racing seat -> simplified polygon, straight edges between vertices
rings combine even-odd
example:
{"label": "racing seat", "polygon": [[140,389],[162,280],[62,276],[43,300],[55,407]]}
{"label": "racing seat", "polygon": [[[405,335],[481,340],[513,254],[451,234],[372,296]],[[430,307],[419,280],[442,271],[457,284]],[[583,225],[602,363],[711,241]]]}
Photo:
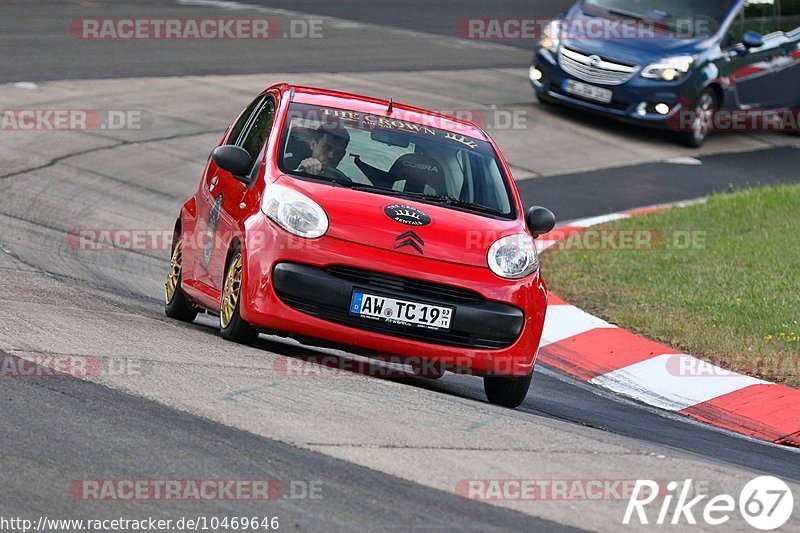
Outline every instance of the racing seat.
{"label": "racing seat", "polygon": [[388,172],[393,182],[405,180],[403,191],[433,195],[448,196],[443,166],[431,157],[415,153],[413,154],[405,154],[397,159]]}

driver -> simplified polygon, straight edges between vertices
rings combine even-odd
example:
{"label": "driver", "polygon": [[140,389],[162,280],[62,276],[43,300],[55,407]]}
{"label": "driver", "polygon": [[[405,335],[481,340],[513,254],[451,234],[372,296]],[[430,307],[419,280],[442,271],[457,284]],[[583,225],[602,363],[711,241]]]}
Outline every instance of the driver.
{"label": "driver", "polygon": [[345,129],[339,126],[330,124],[321,124],[314,132],[309,142],[311,150],[311,156],[301,161],[297,170],[314,175],[319,175],[323,166],[331,167],[335,169],[344,157],[346,148],[350,140],[350,135]]}

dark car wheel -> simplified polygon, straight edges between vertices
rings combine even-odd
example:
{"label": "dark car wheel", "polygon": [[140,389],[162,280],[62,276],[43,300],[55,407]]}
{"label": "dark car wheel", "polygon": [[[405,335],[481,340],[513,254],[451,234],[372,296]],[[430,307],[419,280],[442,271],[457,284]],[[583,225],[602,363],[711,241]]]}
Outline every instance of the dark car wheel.
{"label": "dark car wheel", "polygon": [[506,407],[513,408],[517,407],[522,404],[526,397],[531,383],[533,372],[523,376],[488,376],[484,377],[484,386],[485,392],[490,403]]}
{"label": "dark car wheel", "polygon": [[707,139],[711,130],[710,125],[712,121],[712,116],[718,105],[716,94],[712,89],[706,89],[697,100],[693,108],[694,115],[691,126],[689,131],[682,131],[677,134],[677,139],[679,143],[692,148],[697,148],[703,145]]}
{"label": "dark car wheel", "polygon": [[166,316],[172,318],[188,322],[192,322],[199,313],[191,304],[184,294],[181,288],[182,256],[182,241],[180,238],[174,246],[170,262],[167,280],[165,284],[165,312]]}
{"label": "dark car wheel", "polygon": [[221,335],[224,339],[243,344],[252,345],[258,337],[258,331],[244,320],[240,315],[239,311],[240,295],[243,276],[243,268],[242,255],[239,250],[235,250],[231,257],[227,266],[219,314]]}

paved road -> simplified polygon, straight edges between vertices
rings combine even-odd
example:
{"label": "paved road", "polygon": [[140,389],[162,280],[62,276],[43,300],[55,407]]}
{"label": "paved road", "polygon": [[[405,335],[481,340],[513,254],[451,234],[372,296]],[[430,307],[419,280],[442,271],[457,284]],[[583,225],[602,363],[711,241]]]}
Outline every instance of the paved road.
{"label": "paved road", "polygon": [[[1,411],[0,515],[61,513],[62,517],[214,515],[254,511],[253,505],[240,502],[177,504],[166,502],[85,502],[72,500],[65,489],[75,479],[221,479],[262,476],[284,481],[322,479],[324,500],[276,501],[262,508],[303,530],[489,529],[551,530],[561,526],[616,532],[625,508],[625,501],[465,501],[453,496],[458,482],[467,479],[697,479],[719,492],[737,493],[755,473],[772,473],[799,485],[798,452],[729,435],[604,394],[540,367],[531,392],[523,407],[513,412],[486,404],[479,380],[448,375],[438,383],[414,378],[386,380],[353,375],[296,377],[281,371],[291,359],[313,350],[266,336],[253,348],[236,347],[219,339],[208,316],[189,326],[165,319],[159,301],[167,252],[162,249],[104,252],[73,249],[66,235],[78,228],[170,229],[180,203],[194,190],[204,161],[230,118],[263,86],[283,80],[396,96],[399,100],[439,109],[521,112],[524,127],[491,130],[509,159],[527,200],[553,206],[563,219],[700,195],[723,188],[726,178],[739,185],[769,180],[797,181],[795,140],[781,136],[718,136],[701,152],[691,152],[635,130],[532,104],[523,69],[525,52],[506,47],[471,48],[440,31],[438,35],[389,32],[365,26],[359,39],[334,35],[327,46],[378,59],[366,70],[335,53],[333,73],[319,73],[301,48],[287,48],[286,71],[254,65],[262,75],[222,76],[237,70],[175,70],[173,49],[125,66],[122,60],[154,49],[133,47],[124,53],[106,43],[86,47],[79,66],[58,55],[63,40],[36,44],[27,64],[16,54],[10,59],[9,81],[151,74],[157,79],[44,82],[37,86],[0,86],[0,108],[46,107],[143,111],[142,128],[115,131],[63,132],[2,132],[0,267],[0,350],[21,358],[43,353],[76,354],[97,358],[103,365],[126,361],[139,370],[96,375],[88,382],[66,378],[0,379]],[[53,21],[78,16],[77,8],[141,15],[144,3],[58,2],[1,18],[5,28],[25,27],[28,12]],[[454,57],[479,50],[461,63],[440,65],[442,50]],[[341,13],[366,22],[356,4],[340,3]],[[392,51],[403,56],[404,68],[387,68],[384,58]],[[696,165],[676,165],[674,157],[697,157]],[[147,3],[146,9],[182,9],[166,3]],[[450,23],[431,16],[431,32]],[[207,7],[209,14],[227,13],[226,9]],[[210,72],[217,76],[174,77]],[[745,529],[737,517],[730,528]],[[15,2],[1,9],[23,9]]]}
{"label": "paved road", "polygon": [[[243,74],[267,72],[316,72],[451,69],[486,67],[520,67],[530,60],[530,41],[509,40],[498,44],[456,39],[455,22],[461,19],[505,16],[517,18],[549,17],[568,3],[563,0],[540,2],[505,1],[489,4],[475,0],[464,2],[391,2],[387,1],[313,2],[211,2],[184,0],[183,5],[176,1],[118,0],[14,0],[0,4],[0,54],[4,59],[0,82],[202,74]],[[89,40],[80,38],[81,32],[70,32],[70,24],[80,19],[121,19],[218,18],[267,18],[277,20],[281,29],[276,38],[267,40]],[[319,20],[319,38],[304,38],[303,21]],[[292,20],[298,21],[296,32],[291,30]]]}

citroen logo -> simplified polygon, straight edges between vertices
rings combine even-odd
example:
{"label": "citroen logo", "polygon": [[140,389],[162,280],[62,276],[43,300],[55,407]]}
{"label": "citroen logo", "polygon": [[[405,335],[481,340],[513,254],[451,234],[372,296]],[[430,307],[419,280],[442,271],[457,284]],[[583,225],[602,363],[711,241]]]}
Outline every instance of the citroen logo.
{"label": "citroen logo", "polygon": [[422,255],[424,255],[423,247],[425,242],[413,231],[408,231],[398,236],[395,240],[400,242],[397,243],[394,248],[397,249],[401,248],[405,246],[410,246],[416,250]]}
{"label": "citroen logo", "polygon": [[602,61],[600,57],[596,55],[592,55],[588,57],[589,64],[593,67],[598,67]]}

